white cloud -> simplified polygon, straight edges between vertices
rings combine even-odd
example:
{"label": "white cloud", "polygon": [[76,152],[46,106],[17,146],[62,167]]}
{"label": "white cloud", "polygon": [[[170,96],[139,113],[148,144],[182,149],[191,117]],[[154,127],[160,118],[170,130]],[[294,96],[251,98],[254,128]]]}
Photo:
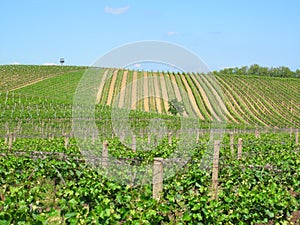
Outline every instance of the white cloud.
{"label": "white cloud", "polygon": [[168,36],[173,36],[177,34],[177,33],[173,31],[170,31],[168,32],[167,33]]}
{"label": "white cloud", "polygon": [[137,68],[141,67],[141,64],[136,64],[133,66]]}
{"label": "white cloud", "polygon": [[47,63],[44,63],[42,64],[46,66],[57,65],[56,63],[46,62]]}
{"label": "white cloud", "polygon": [[11,65],[20,65],[22,63],[18,62],[12,62]]}
{"label": "white cloud", "polygon": [[107,5],[104,9],[104,12],[115,15],[122,14],[128,11],[129,7],[129,6],[122,7],[118,8],[112,8],[108,6]]}

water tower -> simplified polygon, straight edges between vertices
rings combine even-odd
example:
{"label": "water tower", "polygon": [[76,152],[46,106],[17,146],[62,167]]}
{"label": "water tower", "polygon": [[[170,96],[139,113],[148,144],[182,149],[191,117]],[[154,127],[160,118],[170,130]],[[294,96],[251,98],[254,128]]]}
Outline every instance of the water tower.
{"label": "water tower", "polygon": [[63,65],[65,61],[65,59],[64,58],[60,58],[60,62],[62,66]]}

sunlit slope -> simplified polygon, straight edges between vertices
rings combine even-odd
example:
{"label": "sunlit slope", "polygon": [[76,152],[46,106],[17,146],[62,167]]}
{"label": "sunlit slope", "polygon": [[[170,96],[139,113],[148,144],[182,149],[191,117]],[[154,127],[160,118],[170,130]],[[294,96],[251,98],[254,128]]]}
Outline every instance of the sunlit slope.
{"label": "sunlit slope", "polygon": [[[101,97],[98,99],[100,104],[124,106],[130,105],[132,109],[148,111],[155,111],[161,113],[168,113],[168,101],[175,98],[186,103],[185,112],[191,116],[196,116],[204,120],[226,121],[230,123],[249,124],[256,124],[260,126],[285,127],[299,127],[300,123],[300,79],[292,78],[279,78],[244,76],[220,76],[212,77],[208,75],[196,74],[181,74],[116,70],[114,71],[109,71],[101,92]],[[137,81],[136,85],[133,81]],[[124,88],[128,85],[128,89]]]}
{"label": "sunlit slope", "polygon": [[70,72],[66,72],[66,73],[49,78],[37,83],[30,85],[24,87],[19,89],[14,90],[14,93],[25,95],[36,96],[58,100],[63,101],[67,101],[65,102],[71,103],[78,84],[81,78],[84,71],[85,70],[80,70],[82,71]]}
{"label": "sunlit slope", "polygon": [[0,65],[0,92],[6,91],[10,91],[16,89],[36,83],[46,79],[70,72],[78,71],[85,69],[85,67],[71,66],[50,66],[28,65]]}
{"label": "sunlit slope", "polygon": [[218,76],[216,77],[226,97],[226,102],[227,108],[231,110],[232,114],[236,114],[249,123],[254,124],[267,125],[275,127],[284,125],[284,126],[300,127],[300,79],[294,78],[277,78],[265,77],[243,76]]}
{"label": "sunlit slope", "polygon": [[[184,109],[183,116],[197,117],[206,121],[225,121],[232,124],[241,124],[276,127],[300,127],[300,79],[294,78],[279,78],[244,76],[232,76],[220,75],[213,77],[209,75],[195,74],[186,74],[159,72],[152,72],[136,71],[117,69],[107,69],[99,74],[99,84],[98,93],[94,100],[99,104],[122,108],[127,108],[149,112],[158,112],[162,114],[168,114],[169,104],[170,100],[176,99],[184,103]],[[60,99],[72,103],[74,94],[78,83],[83,75],[84,71],[81,67],[78,72],[67,71],[48,79],[15,90],[18,94],[42,96],[48,98]]]}

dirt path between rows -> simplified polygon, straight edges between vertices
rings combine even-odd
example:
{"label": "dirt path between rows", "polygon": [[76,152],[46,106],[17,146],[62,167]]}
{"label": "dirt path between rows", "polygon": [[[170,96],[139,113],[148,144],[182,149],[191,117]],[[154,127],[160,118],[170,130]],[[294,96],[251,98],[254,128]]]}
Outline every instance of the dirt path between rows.
{"label": "dirt path between rows", "polygon": [[238,101],[232,94],[229,87],[222,79],[218,78],[218,80],[220,84],[225,90],[224,95],[225,93],[228,99],[228,104],[232,105],[231,106],[232,111],[238,116],[242,119],[241,123],[249,124],[249,121],[251,121],[251,115],[247,114],[241,107]]}
{"label": "dirt path between rows", "polygon": [[149,101],[148,94],[149,96],[148,89],[148,76],[147,72],[144,72],[144,85],[143,83],[144,90],[144,94],[145,98],[143,99],[144,105],[144,111],[149,112],[150,110],[149,105]]}
{"label": "dirt path between rows", "polygon": [[203,103],[207,106],[208,110],[210,111],[212,115],[208,114],[209,118],[209,119],[216,118],[219,120],[219,118],[212,107],[209,100],[208,99],[208,98],[205,91],[204,91],[202,87],[199,83],[198,80],[196,80],[194,76],[191,76],[191,78],[194,82],[203,99]]}
{"label": "dirt path between rows", "polygon": [[[171,81],[175,95],[176,99],[180,102],[182,102],[182,99],[180,91],[178,85],[176,81],[175,76],[174,74],[170,74]],[[187,116],[187,112],[184,111],[183,116],[187,117],[188,115]]]}
{"label": "dirt path between rows", "polygon": [[134,71],[133,76],[132,83],[132,87],[131,102],[131,108],[132,110],[136,110],[137,102],[136,103],[137,91],[137,71]]}
{"label": "dirt path between rows", "polygon": [[251,103],[247,97],[242,98],[242,94],[238,94],[234,89],[234,87],[233,89],[234,84],[229,84],[230,88],[231,88],[231,92],[233,92],[234,91],[237,95],[244,106],[246,109],[247,107],[250,113],[251,111],[251,113],[257,121],[261,122],[264,126],[268,127],[268,124],[259,117],[257,116],[260,115],[261,115],[261,113],[257,111],[256,107]]}
{"label": "dirt path between rows", "polygon": [[170,76],[174,90],[175,96],[180,103],[182,100],[181,94],[177,83],[175,78],[173,74],[170,74]]}
{"label": "dirt path between rows", "polygon": [[167,87],[164,77],[162,73],[159,74],[161,88],[162,92],[162,100],[164,104],[165,112],[168,112],[169,107],[168,104],[169,104],[168,101],[169,103],[168,92]]}
{"label": "dirt path between rows", "polygon": [[100,100],[102,93],[104,85],[108,75],[109,70],[105,70],[105,72],[103,74],[100,85],[98,91],[96,99],[96,103],[99,103],[100,101]]}
{"label": "dirt path between rows", "polygon": [[[283,111],[282,107],[280,107],[278,109],[279,103],[274,102],[272,98],[269,98],[267,95],[266,97],[262,91],[261,93],[261,89],[256,86],[258,85],[252,84],[250,83],[252,82],[245,81],[242,79],[240,79],[240,83],[247,87],[251,88],[251,92],[253,92],[252,98],[256,99],[255,100],[255,105],[257,109],[261,111],[261,114],[265,114],[272,115],[272,119],[278,121],[279,123],[285,120],[286,121],[290,123],[293,123],[291,118],[289,118],[289,113],[287,113],[285,109]],[[270,111],[272,107],[273,111]],[[263,98],[260,96],[264,96]],[[276,118],[275,116],[276,113]]]}
{"label": "dirt path between rows", "polygon": [[126,88],[126,83],[128,71],[126,71],[128,70],[124,71],[122,78],[121,86],[120,95],[118,106],[119,108],[123,108],[125,100]]}
{"label": "dirt path between rows", "polygon": [[[231,115],[226,107],[226,106],[223,100],[219,94],[217,92],[214,87],[213,88],[209,81],[207,76],[203,75],[202,78],[203,81],[207,80],[206,81],[206,83],[207,85],[213,93],[214,97],[215,96],[218,103],[218,105],[222,110],[225,114],[224,116],[226,119],[226,115],[231,118],[231,120],[237,123],[236,119]],[[218,117],[220,120],[218,121],[220,121],[222,120]]]}
{"label": "dirt path between rows", "polygon": [[161,92],[159,86],[158,78],[158,74],[156,73],[153,74],[154,84],[154,93],[156,105],[156,110],[159,112],[157,113],[162,113],[161,100]]}
{"label": "dirt path between rows", "polygon": [[190,102],[193,108],[196,113],[197,116],[202,120],[204,120],[205,119],[201,112],[200,112],[199,108],[195,99],[195,97],[191,89],[191,88],[188,83],[185,76],[182,75],[182,81],[186,89],[187,93],[189,97]]}
{"label": "dirt path between rows", "polygon": [[109,90],[108,95],[108,96],[107,100],[106,105],[110,105],[112,104],[112,100],[114,95],[115,85],[118,73],[118,70],[115,70],[113,74]]}
{"label": "dirt path between rows", "polygon": [[233,85],[221,80],[218,81],[222,82],[225,85],[228,91],[231,95],[235,94],[237,97],[242,106],[243,106],[247,109],[245,111],[244,109],[241,111],[245,113],[243,114],[247,114],[251,119],[251,117],[257,121],[258,121],[264,125],[265,126],[269,126],[266,123],[259,118],[253,113],[253,109],[252,109],[248,107],[252,106],[251,104],[247,104],[241,96],[234,90]]}
{"label": "dirt path between rows", "polygon": [[[249,119],[247,115],[248,114],[245,114],[241,108],[238,103],[228,90],[226,89],[224,93],[227,97],[228,99],[228,103],[231,107],[231,109],[235,115],[240,118],[238,118],[240,122],[247,124],[249,124],[249,121],[246,121]],[[246,118],[246,119],[243,117],[244,115]]]}

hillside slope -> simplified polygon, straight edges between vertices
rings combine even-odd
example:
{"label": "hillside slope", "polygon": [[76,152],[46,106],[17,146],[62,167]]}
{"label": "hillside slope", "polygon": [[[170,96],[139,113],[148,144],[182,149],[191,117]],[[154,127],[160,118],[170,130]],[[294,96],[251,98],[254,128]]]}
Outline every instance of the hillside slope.
{"label": "hillside slope", "polygon": [[51,66],[29,65],[0,65],[0,92],[10,91],[16,89],[27,86],[58,75],[64,74],[68,72],[81,71],[87,67],[69,66]]}
{"label": "hillside slope", "polygon": [[[198,117],[202,120],[209,121],[225,121],[231,124],[239,124],[274,127],[292,127],[296,128],[300,127],[300,79],[286,78],[278,78],[246,76],[219,75],[215,77],[199,74],[181,74],[158,72],[149,72],[107,69],[105,79],[99,83],[99,89],[97,100],[98,104],[120,107],[124,107],[136,110],[157,112],[164,114],[169,114],[168,110],[169,106],[168,101],[175,99],[183,102],[185,107],[184,116]],[[12,77],[8,71],[0,85],[0,90],[7,90],[10,83],[10,90],[16,89],[14,92],[22,95],[41,96],[52,99],[59,99],[67,102],[71,104],[73,100],[73,95],[84,71],[82,67],[77,67],[61,72],[61,68],[51,67],[57,74],[48,79],[17,89],[25,83],[30,84],[30,79],[34,80],[41,79],[45,74],[50,74],[48,67],[38,67],[45,72],[32,71],[33,76],[26,76],[26,79],[16,72]],[[34,67],[27,67],[27,74],[30,74]],[[22,82],[17,82],[19,78]]]}

